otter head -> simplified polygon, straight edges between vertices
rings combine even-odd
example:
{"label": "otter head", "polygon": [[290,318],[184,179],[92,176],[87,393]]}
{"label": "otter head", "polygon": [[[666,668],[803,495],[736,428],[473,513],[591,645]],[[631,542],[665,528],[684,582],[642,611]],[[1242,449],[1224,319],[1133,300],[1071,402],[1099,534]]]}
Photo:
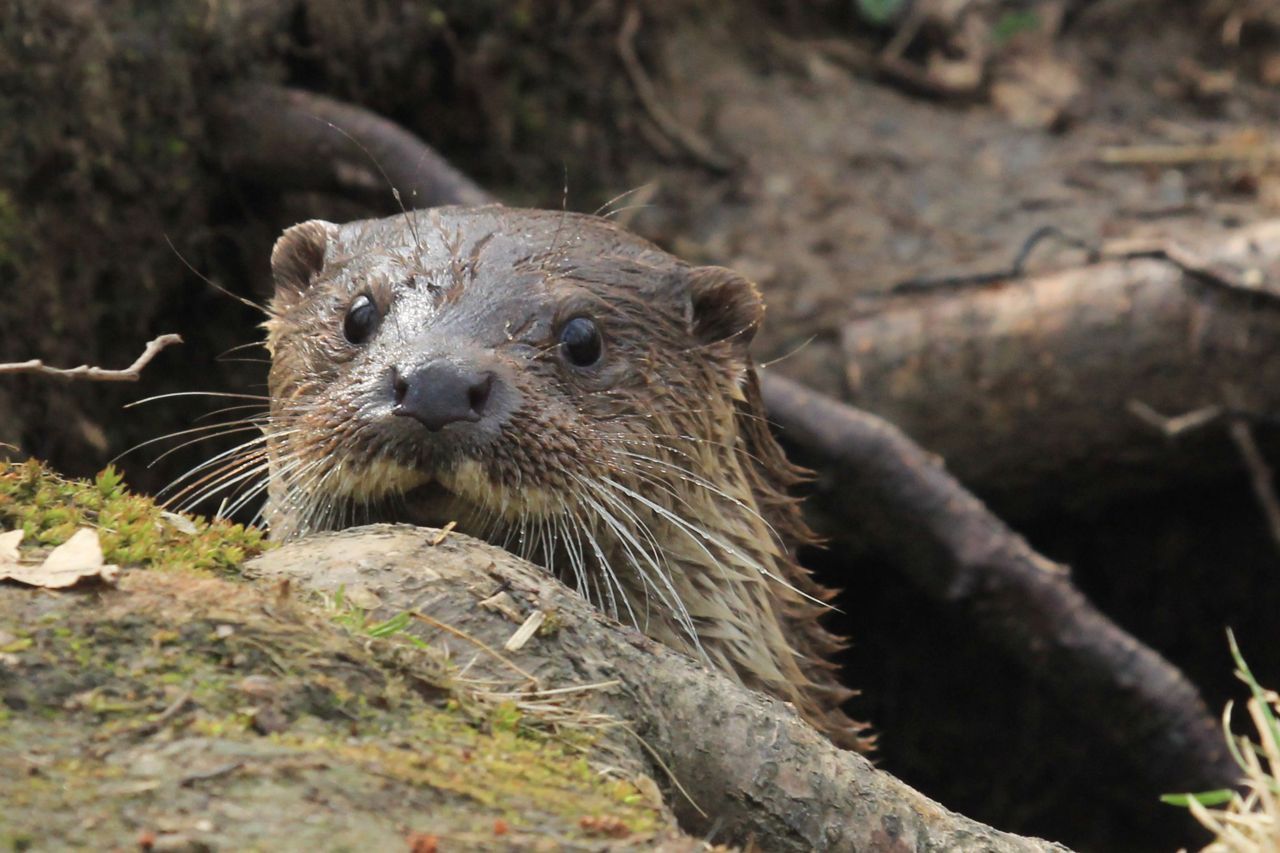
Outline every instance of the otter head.
{"label": "otter head", "polygon": [[827,659],[841,644],[817,624],[827,593],[793,562],[790,546],[812,538],[786,488],[798,478],[767,430],[748,346],[765,310],[755,286],[727,269],[690,266],[599,217],[488,207],[436,209],[341,226],[313,220],[285,231],[271,255],[276,287],[268,328],[271,409],[265,436],[270,493],[267,517],[277,538],[369,521],[448,522],[543,565],[600,607],[651,635],[787,700],[841,743],[866,748],[862,727],[837,710],[849,692],[840,686]]}
{"label": "otter head", "polygon": [[267,322],[272,406],[269,433],[273,533],[281,537],[368,520],[457,521],[464,531],[501,542],[541,540],[548,548],[556,531],[597,531],[566,546],[588,555],[624,533],[623,551],[647,548],[635,518],[653,512],[648,502],[671,508],[672,481],[707,479],[703,464],[714,464],[737,444],[737,404],[751,364],[746,350],[764,309],[755,285],[726,269],[688,265],[603,219],[571,214],[490,207],[437,209],[342,225],[313,220],[286,230],[272,253],[275,292]]}

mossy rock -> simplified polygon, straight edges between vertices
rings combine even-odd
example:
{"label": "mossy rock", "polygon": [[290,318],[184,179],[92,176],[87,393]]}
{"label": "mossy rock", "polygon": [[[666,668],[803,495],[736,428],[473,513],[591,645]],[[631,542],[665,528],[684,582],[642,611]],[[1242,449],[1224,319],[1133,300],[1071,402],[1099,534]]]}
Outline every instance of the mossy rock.
{"label": "mossy rock", "polygon": [[83,525],[98,530],[107,558],[123,567],[118,583],[57,592],[0,582],[0,846],[13,849],[115,848],[275,850],[438,849],[687,848],[649,779],[609,769],[597,750],[598,733],[560,717],[550,724],[516,705],[470,689],[453,660],[402,630],[403,618],[371,624],[348,597],[302,601],[288,589],[245,582],[236,571],[241,560],[265,547],[260,530],[167,514],[148,499],[128,493],[112,471],[91,482],[63,480],[33,463],[0,467],[0,529],[24,528],[24,557],[57,544]]}

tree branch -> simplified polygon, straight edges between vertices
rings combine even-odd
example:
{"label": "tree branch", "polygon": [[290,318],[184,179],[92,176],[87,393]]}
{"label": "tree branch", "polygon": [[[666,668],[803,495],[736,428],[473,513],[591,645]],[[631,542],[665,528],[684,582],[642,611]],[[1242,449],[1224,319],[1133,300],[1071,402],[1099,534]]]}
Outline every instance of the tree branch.
{"label": "tree branch", "polygon": [[83,365],[73,368],[57,368],[48,366],[38,359],[34,359],[23,362],[0,363],[0,374],[35,373],[69,379],[84,379],[100,381],[138,381],[144,368],[160,351],[171,345],[183,343],[179,334],[166,334],[158,337],[148,343],[143,351],[131,365],[123,369],[106,369],[95,366]]}
{"label": "tree branch", "polygon": [[[1176,443],[1157,439],[1132,416],[1134,400],[1146,411],[1191,412],[1222,403],[1219,390],[1224,381],[1241,385],[1238,411],[1266,416],[1280,410],[1280,219],[1199,238],[1191,248],[1174,241],[1115,241],[1101,248],[1087,265],[1025,277],[1021,264],[991,276],[966,277],[982,286],[945,286],[949,280],[909,282],[911,291],[862,300],[841,329],[848,402],[888,419],[940,456],[966,485],[999,502],[1033,515],[1048,500],[1080,504],[1182,481],[1200,481],[1235,473],[1237,456],[1221,428],[1180,435]],[[1050,479],[1059,485],[1054,491],[1038,488]]]}

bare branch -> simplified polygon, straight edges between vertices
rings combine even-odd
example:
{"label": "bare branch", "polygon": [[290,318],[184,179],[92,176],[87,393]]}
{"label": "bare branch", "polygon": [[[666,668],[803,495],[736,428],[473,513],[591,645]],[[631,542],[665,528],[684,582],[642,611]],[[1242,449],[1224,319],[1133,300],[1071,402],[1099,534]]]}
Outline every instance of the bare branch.
{"label": "bare branch", "polygon": [[41,359],[34,359],[24,362],[0,363],[0,374],[35,373],[69,379],[85,379],[99,381],[138,381],[142,371],[159,352],[171,345],[183,343],[181,336],[177,334],[165,334],[154,339],[147,344],[144,350],[131,365],[123,369],[107,369],[95,366],[83,365],[73,368],[58,368],[47,366]]}
{"label": "bare branch", "polygon": [[[1276,544],[1280,547],[1280,500],[1277,496],[1273,471],[1258,444],[1249,421],[1244,415],[1236,413],[1229,419],[1228,431],[1248,471],[1254,495],[1266,521],[1270,533]],[[1227,403],[1234,408],[1239,407],[1243,396],[1239,388],[1232,385],[1224,385],[1223,394]]]}
{"label": "bare branch", "polygon": [[[1241,411],[1266,418],[1280,409],[1280,219],[1204,236],[1186,245],[1173,240],[1109,241],[1096,249],[1042,229],[1019,256],[1049,235],[1085,251],[1095,262],[1027,276],[1019,262],[993,273],[906,282],[892,295],[857,299],[840,330],[848,403],[886,418],[926,448],[943,456],[960,481],[1025,518],[1052,505],[1091,503],[1179,482],[1205,482],[1235,472],[1238,457],[1224,436],[1227,417],[1215,421],[1208,407],[1222,403],[1216,390],[1224,381],[1241,384]],[[1152,428],[1138,428],[1138,420],[1163,434],[1178,428],[1180,445],[1153,440]],[[1166,423],[1163,414],[1198,413],[1186,420]],[[1190,429],[1211,422],[1223,429]]]}
{"label": "bare branch", "polygon": [[1224,413],[1222,407],[1216,404],[1203,407],[1175,416],[1165,416],[1141,400],[1132,399],[1125,405],[1129,412],[1142,422],[1151,427],[1166,438],[1173,439],[1184,434],[1214,424]]}

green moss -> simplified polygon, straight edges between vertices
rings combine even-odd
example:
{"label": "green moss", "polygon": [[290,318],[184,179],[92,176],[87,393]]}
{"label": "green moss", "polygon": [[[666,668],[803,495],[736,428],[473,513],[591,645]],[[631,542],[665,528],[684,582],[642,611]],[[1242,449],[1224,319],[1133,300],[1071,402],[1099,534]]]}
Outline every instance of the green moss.
{"label": "green moss", "polygon": [[[144,569],[125,573],[116,590],[52,594],[0,583],[0,628],[7,637],[0,675],[0,801],[12,806],[0,820],[0,845],[122,847],[135,845],[139,830],[176,813],[198,814],[212,802],[230,805],[237,818],[218,821],[208,844],[221,849],[279,849],[280,845],[353,850],[402,845],[405,826],[484,849],[493,846],[496,820],[512,846],[576,843],[633,848],[670,829],[666,817],[631,780],[604,773],[591,761],[600,734],[563,715],[553,723],[511,702],[498,702],[470,690],[446,655],[408,632],[415,623],[409,613],[377,622],[339,595],[318,610],[227,576],[225,570],[264,547],[260,531],[194,519],[175,526],[150,499],[130,493],[111,468],[91,482],[64,480],[34,462],[0,467],[0,528],[21,527],[36,548],[56,544],[84,525],[99,529],[107,559]],[[603,814],[616,830],[603,845],[594,821]],[[31,745],[39,743],[39,764],[33,773]],[[291,814],[287,837],[278,817]]]}
{"label": "green moss", "polygon": [[225,571],[235,568],[268,546],[262,530],[222,521],[209,522],[201,518],[170,513],[157,506],[150,498],[132,494],[125,488],[121,474],[109,466],[92,482],[63,479],[33,460],[25,463],[0,463],[0,528],[24,530],[24,547],[53,547],[66,541],[80,527],[96,528],[107,562],[123,566]]}
{"label": "green moss", "polygon": [[[335,626],[287,620],[210,618],[202,602],[186,601],[181,574],[153,574],[169,585],[146,593],[145,614],[113,608],[104,620],[87,598],[71,599],[58,624],[34,627],[21,653],[23,678],[0,682],[1,707],[18,709],[8,729],[19,745],[41,730],[58,734],[40,739],[46,760],[38,779],[20,786],[0,781],[0,799],[25,809],[107,813],[115,809],[119,791],[149,790],[131,768],[160,762],[167,742],[193,739],[237,758],[224,763],[254,780],[269,779],[278,767],[291,779],[298,767],[323,768],[326,779],[309,783],[350,792],[349,774],[358,775],[357,791],[376,779],[374,797],[399,809],[430,802],[436,824],[454,835],[489,832],[499,817],[516,831],[560,839],[589,838],[590,816],[608,815],[628,838],[645,837],[665,828],[660,814],[630,780],[603,777],[584,756],[580,744],[539,735],[510,702],[491,708],[487,723],[478,726],[458,701],[431,701],[410,690],[361,646],[395,642],[357,637]],[[18,777],[6,763],[20,759],[21,748],[9,753],[0,735],[0,779]],[[284,729],[262,734],[262,709],[273,708]],[[184,623],[179,640],[164,625],[177,616]],[[217,795],[246,805],[232,785]],[[255,694],[245,686],[253,679],[272,688]],[[388,805],[378,805],[402,822],[406,817]],[[119,839],[109,825],[106,837]]]}

